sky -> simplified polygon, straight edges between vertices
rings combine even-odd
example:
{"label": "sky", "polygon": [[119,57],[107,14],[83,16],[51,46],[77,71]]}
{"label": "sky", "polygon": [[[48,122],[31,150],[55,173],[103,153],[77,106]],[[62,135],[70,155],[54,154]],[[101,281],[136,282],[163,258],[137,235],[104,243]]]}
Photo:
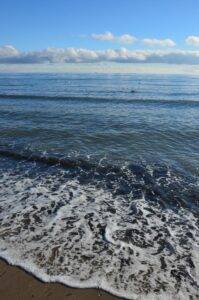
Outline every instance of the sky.
{"label": "sky", "polygon": [[199,0],[90,0],[7,0],[0,2],[0,72],[74,72],[125,72],[158,73],[191,73],[199,74]]}

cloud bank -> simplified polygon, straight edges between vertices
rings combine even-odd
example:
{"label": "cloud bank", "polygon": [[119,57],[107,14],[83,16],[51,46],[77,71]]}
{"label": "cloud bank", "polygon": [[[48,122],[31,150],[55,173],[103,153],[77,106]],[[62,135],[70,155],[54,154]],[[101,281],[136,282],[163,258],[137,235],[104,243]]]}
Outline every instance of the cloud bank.
{"label": "cloud bank", "polygon": [[170,51],[162,50],[129,50],[125,48],[117,49],[98,50],[94,50],[79,48],[48,48],[43,50],[37,51],[33,51],[25,52],[21,51],[10,45],[0,47],[0,64],[45,64],[62,63],[60,64],[69,63],[79,63],[108,62],[131,63],[147,63],[176,64],[199,65],[199,51],[177,50]]}
{"label": "cloud bank", "polygon": [[118,36],[115,35],[109,31],[106,32],[101,34],[92,33],[91,38],[96,39],[94,40],[107,41],[116,42],[130,44],[135,43],[137,40],[138,42],[140,41],[144,44],[148,46],[152,46],[169,47],[174,47],[176,44],[173,40],[168,38],[166,39],[160,39],[150,38],[140,39],[140,40],[133,36],[129,34],[125,34]]}

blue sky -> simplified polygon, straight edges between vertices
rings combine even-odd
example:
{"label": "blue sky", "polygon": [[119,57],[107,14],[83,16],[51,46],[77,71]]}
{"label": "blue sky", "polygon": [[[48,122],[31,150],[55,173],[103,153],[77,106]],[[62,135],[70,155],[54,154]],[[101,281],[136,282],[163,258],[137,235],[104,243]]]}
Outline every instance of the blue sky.
{"label": "blue sky", "polygon": [[[0,70],[5,69],[17,64],[19,69],[22,68],[24,63],[33,65],[40,63],[45,64],[46,60],[38,60],[38,57],[44,56],[43,52],[36,53],[37,59],[33,59],[32,54],[27,57],[27,53],[34,51],[38,52],[49,47],[66,49],[67,48],[103,51],[110,49],[117,50],[123,48],[133,52],[127,54],[128,58],[125,62],[133,64],[135,63],[133,51],[154,51],[146,61],[153,64],[156,63],[156,67],[160,64],[174,64],[175,58],[178,65],[183,65],[182,54],[170,56],[169,59],[154,59],[155,51],[165,51],[169,52],[184,51],[199,51],[199,0],[193,0],[105,0],[47,0],[9,0],[0,2],[0,54],[1,62]],[[113,53],[113,57],[105,58],[105,63],[117,63],[121,64],[124,60],[123,53]],[[97,53],[97,59],[92,58],[93,63],[101,63],[108,54]],[[47,62],[65,65],[65,60],[57,59],[58,55],[56,51],[56,59],[48,58]],[[85,54],[78,53],[78,63],[90,63],[87,52],[85,61],[83,60]],[[192,65],[192,54],[182,53],[188,55],[185,60],[185,65]],[[21,52],[19,53],[13,50],[12,55],[9,49],[5,48],[1,49],[4,45],[9,45]],[[65,54],[67,63],[75,63],[75,59],[68,58],[68,52]],[[194,53],[193,64],[198,65],[196,55]],[[7,50],[9,53],[9,61],[5,55]],[[13,58],[17,55],[17,60]],[[142,60],[137,62],[142,64]],[[26,57],[23,55],[26,51]]]}

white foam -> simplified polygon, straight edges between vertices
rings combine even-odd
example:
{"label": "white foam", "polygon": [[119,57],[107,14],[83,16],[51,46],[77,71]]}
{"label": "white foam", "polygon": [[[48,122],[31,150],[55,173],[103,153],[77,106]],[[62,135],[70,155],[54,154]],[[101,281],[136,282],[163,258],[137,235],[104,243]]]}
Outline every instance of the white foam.
{"label": "white foam", "polygon": [[78,181],[64,179],[61,173],[49,176],[45,175],[32,179],[20,174],[5,173],[0,180],[0,256],[12,264],[20,266],[46,282],[60,282],[73,287],[99,287],[118,296],[125,297],[129,299],[188,299],[190,295],[196,300],[198,290],[195,283],[199,277],[198,270],[199,266],[197,221],[192,213],[183,209],[178,214],[171,210],[164,210],[158,205],[154,206],[143,198],[132,201],[138,213],[134,215],[129,213],[129,199],[121,196],[114,196],[106,190],[97,188],[94,184],[80,185]]}

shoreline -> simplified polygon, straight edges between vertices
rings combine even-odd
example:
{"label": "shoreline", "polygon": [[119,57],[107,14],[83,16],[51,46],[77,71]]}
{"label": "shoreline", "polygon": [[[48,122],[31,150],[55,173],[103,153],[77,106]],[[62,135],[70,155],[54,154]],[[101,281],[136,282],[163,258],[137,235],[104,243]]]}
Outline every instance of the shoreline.
{"label": "shoreline", "polygon": [[21,268],[17,266],[9,265],[4,259],[0,258],[0,294],[2,300],[28,300],[32,299],[41,300],[65,300],[63,299],[72,300],[122,300],[122,298],[117,297],[108,293],[104,291],[90,288],[72,288],[59,283],[45,283],[38,279],[34,276]]}

